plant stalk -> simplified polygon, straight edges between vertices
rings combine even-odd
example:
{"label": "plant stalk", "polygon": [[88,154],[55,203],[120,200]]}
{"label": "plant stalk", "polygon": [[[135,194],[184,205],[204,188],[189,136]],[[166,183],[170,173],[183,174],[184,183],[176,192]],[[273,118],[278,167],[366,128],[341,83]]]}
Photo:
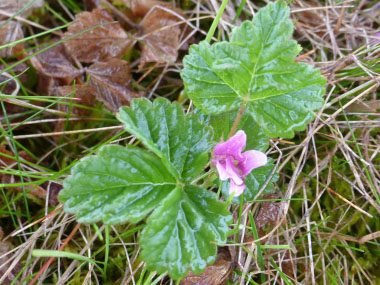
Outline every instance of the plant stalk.
{"label": "plant stalk", "polygon": [[229,134],[228,138],[230,138],[236,131],[238,125],[241,119],[246,107],[246,101],[244,101],[244,102],[240,108],[236,118]]}
{"label": "plant stalk", "polygon": [[214,34],[221,17],[227,5],[228,1],[229,0],[223,0],[223,1],[217,13],[216,17],[215,17],[211,26],[208,32],[205,41],[206,39],[206,42],[210,43],[212,38]]}

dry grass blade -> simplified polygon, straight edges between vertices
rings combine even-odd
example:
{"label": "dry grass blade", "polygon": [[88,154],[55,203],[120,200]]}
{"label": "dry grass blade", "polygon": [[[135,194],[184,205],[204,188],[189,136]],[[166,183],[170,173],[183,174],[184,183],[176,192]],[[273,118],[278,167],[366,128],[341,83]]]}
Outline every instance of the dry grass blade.
{"label": "dry grass blade", "polygon": [[[222,1],[213,0],[171,1],[145,0],[97,1],[47,1],[37,0],[28,8],[29,0],[0,0],[0,46],[30,36],[27,41],[0,50],[1,71],[15,64],[15,58],[29,61],[0,74],[1,89],[0,124],[0,259],[0,284],[20,283],[61,284],[175,284],[167,275],[151,272],[141,260],[138,242],[142,227],[130,224],[115,225],[107,232],[104,225],[92,226],[76,224],[75,217],[64,214],[61,204],[54,206],[54,201],[70,168],[81,158],[107,143],[140,144],[134,137],[127,136],[114,115],[122,105],[128,105],[132,99],[144,95],[149,98],[164,97],[180,102],[189,113],[195,108],[182,91],[183,85],[179,73],[183,56],[187,54],[189,45],[204,39]],[[321,69],[328,82],[324,106],[316,115],[316,119],[292,139],[272,138],[268,155],[274,159],[280,177],[271,196],[263,196],[261,190],[251,204],[231,207],[234,214],[233,234],[227,246],[221,249],[216,263],[209,266],[203,275],[191,274],[180,284],[306,284],[380,284],[380,227],[378,218],[380,214],[380,60],[380,1],[339,1],[297,0],[290,3],[292,20],[295,26],[294,37],[304,49],[296,59]],[[265,1],[229,1],[214,37],[215,41],[228,39],[233,26],[253,17]],[[64,247],[69,251],[97,261],[105,271],[106,277],[96,266],[68,258],[50,259],[33,258],[31,254],[34,249],[58,250]],[[51,41],[58,37],[65,42],[33,57],[30,50],[41,50],[40,40]],[[70,23],[65,34],[55,30],[44,37],[36,36],[39,32]],[[88,32],[77,35],[69,40],[65,38],[89,28]]]}

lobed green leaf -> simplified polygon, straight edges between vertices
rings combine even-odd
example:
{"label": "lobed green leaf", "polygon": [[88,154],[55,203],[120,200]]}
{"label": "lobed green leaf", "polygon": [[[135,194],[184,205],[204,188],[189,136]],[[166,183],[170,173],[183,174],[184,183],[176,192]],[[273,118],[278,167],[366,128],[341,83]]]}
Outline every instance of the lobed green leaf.
{"label": "lobed green leaf", "polygon": [[158,99],[153,103],[145,99],[137,99],[132,102],[131,107],[122,107],[118,116],[128,131],[137,137],[148,149],[139,148],[129,145],[125,147],[114,145],[103,146],[96,155],[92,155],[82,159],[73,168],[71,174],[64,182],[64,187],[59,196],[60,201],[65,204],[65,211],[77,215],[78,222],[91,223],[102,221],[107,224],[115,224],[129,221],[136,224],[150,214],[147,225],[141,235],[142,256],[148,267],[161,273],[168,271],[170,276],[175,279],[183,278],[189,270],[198,273],[202,272],[208,264],[214,262],[217,254],[217,243],[224,243],[232,218],[225,203],[217,200],[214,193],[189,183],[202,171],[209,159],[209,152],[213,144],[211,127],[207,127],[196,115],[185,115],[180,105],[164,99]]}
{"label": "lobed green leaf", "polygon": [[101,148],[97,155],[87,156],[74,166],[69,177],[64,180],[64,188],[59,195],[59,200],[64,203],[66,212],[77,215],[78,222],[85,223],[94,223],[101,221],[107,224],[117,224],[129,221],[134,223],[138,222],[159,205],[176,186],[176,181],[155,155],[133,146],[124,147],[116,145],[108,145]]}
{"label": "lobed green leaf", "polygon": [[193,185],[188,185],[183,188],[178,186],[170,195],[159,208],[154,211],[147,221],[147,226],[143,231],[141,239],[142,253],[142,258],[146,261],[149,268],[160,273],[168,271],[170,276],[174,279],[182,279],[190,269],[195,275],[200,273],[206,268],[207,264],[213,263],[216,259],[217,249],[216,243],[226,243],[226,234],[229,230],[228,225],[233,221],[225,203],[218,201],[214,193]]}
{"label": "lobed green leaf", "polygon": [[[257,124],[249,114],[244,113],[237,126],[237,130],[242,130],[246,133],[247,137],[247,143],[245,149],[248,150],[252,149],[262,151],[264,152],[268,147],[269,143],[269,138]],[[205,121],[205,123],[212,127],[214,131],[214,140],[217,142],[224,141],[227,139],[237,115],[238,111],[232,111],[214,115],[209,115],[199,114],[200,118]]]}
{"label": "lobed green leaf", "polygon": [[129,132],[134,135],[149,149],[161,158],[169,171],[178,179],[184,181],[190,181],[200,173],[207,163],[209,159],[209,152],[213,146],[212,139],[212,129],[201,122],[196,115],[192,114],[185,115],[181,106],[177,103],[171,103],[167,100],[162,98],[156,99],[153,103],[146,99],[142,98],[133,100],[130,107],[122,107],[118,115],[118,119],[125,124],[125,129]]}
{"label": "lobed green leaf", "polygon": [[321,76],[319,70],[315,70],[309,65],[303,63],[295,62],[295,58],[301,50],[300,46],[291,38],[293,31],[293,25],[289,17],[289,9],[284,1],[280,0],[259,10],[253,20],[244,22],[240,27],[234,28],[229,42],[221,42],[211,45],[204,41],[196,45],[191,46],[189,54],[184,59],[184,68],[181,73],[184,83],[186,92],[197,107],[207,114],[217,114],[238,109],[242,104],[246,104],[246,111],[269,137],[293,137],[295,131],[304,129],[306,123],[312,120],[314,116],[312,111],[322,107],[323,101],[321,97],[324,93],[325,78]]}

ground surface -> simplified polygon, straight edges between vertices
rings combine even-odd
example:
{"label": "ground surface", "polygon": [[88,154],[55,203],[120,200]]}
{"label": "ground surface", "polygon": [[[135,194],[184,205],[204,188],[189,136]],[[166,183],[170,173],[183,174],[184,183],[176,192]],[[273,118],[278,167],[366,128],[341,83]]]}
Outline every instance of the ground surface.
{"label": "ground surface", "polygon": [[[6,21],[16,12],[24,8],[17,16],[0,26],[1,81],[12,79],[2,86],[0,128],[0,284],[22,284],[38,282],[42,284],[175,284],[164,274],[158,275],[145,269],[137,241],[142,226],[128,224],[111,227],[107,240],[104,226],[100,224],[95,227],[77,223],[74,217],[64,213],[56,198],[63,181],[76,161],[106,143],[133,143],[135,139],[128,136],[115,118],[115,111],[135,97],[144,96],[148,98],[165,97],[181,103],[187,109],[193,108],[182,92],[183,86],[179,73],[189,45],[203,40],[220,5],[220,1],[183,0],[162,2],[154,1],[74,1],[68,0],[44,1],[24,1],[2,0],[0,4],[0,20]],[[302,1],[294,0],[291,4],[291,17],[295,25],[294,37],[303,49],[298,59],[319,68],[328,81],[324,98],[325,104],[304,132],[300,132],[291,140],[272,139],[268,154],[275,160],[279,178],[273,194],[263,196],[255,203],[233,208],[236,218],[241,211],[243,225],[250,225],[248,212],[252,213],[258,230],[256,238],[247,228],[240,231],[237,244],[231,241],[230,246],[220,249],[217,262],[202,277],[190,276],[180,284],[323,284],[380,284],[380,90],[380,33],[380,1]],[[242,7],[239,1],[229,1],[216,33],[215,40],[226,40],[232,27],[253,16],[266,1],[249,1]],[[81,29],[76,25],[57,27],[71,23],[84,10],[90,11],[99,4],[108,9],[109,13],[79,17],[85,27],[114,20],[120,21],[102,26],[101,35],[84,43],[94,46],[92,52],[82,52],[83,42],[66,40]],[[97,266],[82,259],[33,257],[31,252],[36,249],[63,250],[104,263]],[[167,9],[155,13],[149,11],[155,3]],[[27,37],[31,37],[13,47],[5,45]],[[125,62],[111,60],[120,56]],[[107,65],[98,65],[99,61],[107,61]],[[60,39],[66,46],[56,44]]]}

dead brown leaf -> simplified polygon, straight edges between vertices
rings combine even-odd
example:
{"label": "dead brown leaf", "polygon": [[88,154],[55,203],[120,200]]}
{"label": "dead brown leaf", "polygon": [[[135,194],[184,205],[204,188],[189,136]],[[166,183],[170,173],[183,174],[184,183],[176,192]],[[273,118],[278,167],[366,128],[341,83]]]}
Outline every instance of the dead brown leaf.
{"label": "dead brown leaf", "polygon": [[[51,181],[43,183],[41,186],[35,185],[29,185],[25,186],[25,188],[29,194],[40,199],[45,200],[47,195],[47,189],[49,189],[49,205],[55,205],[59,202],[57,198],[58,194],[62,188],[62,185]],[[0,145],[0,169],[9,168],[13,169],[17,169],[17,163],[12,152],[7,150],[6,145]],[[19,178],[9,174],[0,174],[0,179],[1,183],[6,184],[20,182]],[[23,151],[20,151],[18,154],[20,159],[30,162],[35,162],[33,158]],[[24,189],[21,187],[7,187],[18,191],[22,191]],[[11,156],[12,158],[8,157]]]}
{"label": "dead brown leaf", "polygon": [[[14,67],[9,71],[0,75],[0,85],[1,93],[3,94],[16,96],[20,88],[19,88],[18,84],[15,79],[12,79],[13,76],[17,76],[17,79],[20,83],[25,84],[28,78],[26,73],[20,74],[28,68],[25,63],[21,63]],[[4,102],[5,108],[7,115],[26,112],[27,108],[6,102]],[[17,119],[13,119],[12,122],[20,121],[26,118],[24,117],[18,117]],[[0,65],[0,70],[2,70],[6,67],[4,65]],[[3,109],[2,111],[0,107],[0,116],[4,115]],[[8,65],[14,65],[11,61]]]}
{"label": "dead brown leaf", "polygon": [[119,25],[118,23],[106,24],[114,21],[110,13],[105,9],[95,9],[91,12],[83,12],[76,15],[76,20],[68,27],[68,31],[63,36],[70,36],[92,27],[96,25],[105,24],[83,33],[72,39],[65,41],[64,44],[69,53],[80,61],[90,63],[101,61],[106,61],[112,58],[121,58],[134,42]]}
{"label": "dead brown leaf", "polygon": [[57,78],[61,80],[63,84],[69,85],[75,77],[79,76],[82,72],[74,67],[67,55],[65,51],[64,46],[60,44],[49,49],[30,59],[31,63],[35,69],[43,75],[48,77]]}
{"label": "dead brown leaf", "polygon": [[103,102],[106,107],[114,112],[117,112],[121,106],[128,105],[132,99],[143,96],[139,93],[130,89],[132,79],[130,67],[126,61],[119,59],[112,59],[106,62],[101,62],[95,63],[88,68],[87,72],[90,76],[90,82],[96,89],[96,95],[99,101]]}
{"label": "dead brown leaf", "polygon": [[224,247],[218,248],[218,253],[217,258],[214,264],[207,266],[205,271],[201,274],[197,275],[190,272],[185,278],[181,280],[180,284],[183,285],[205,285],[203,284],[212,285],[224,285],[229,277],[233,269],[233,265],[234,263],[230,253],[228,249]]}
{"label": "dead brown leaf", "polygon": [[[26,5],[30,3],[30,0],[1,0],[0,3],[0,10],[6,12],[10,14],[14,14],[26,6]],[[39,8],[44,6],[44,0],[35,0],[27,9],[23,11],[21,15],[24,17],[28,17],[32,11],[34,9]],[[0,19],[2,19],[7,18],[1,15],[0,14]]]}
{"label": "dead brown leaf", "polygon": [[[18,186],[7,187],[9,188],[7,189],[12,189],[21,192],[25,189],[29,195],[31,195],[39,199],[44,200],[46,199],[46,191],[43,187],[36,185],[28,185],[24,187]],[[12,175],[8,174],[3,174],[1,178],[1,183],[6,184],[8,184],[19,183],[20,181],[19,177],[16,177]]]}
{"label": "dead brown leaf", "polygon": [[125,4],[130,8],[134,16],[138,17],[142,17],[146,15],[153,6],[158,6],[165,7],[170,9],[174,9],[174,7],[173,3],[170,3],[157,0],[124,0]]}
{"label": "dead brown leaf", "polygon": [[[265,227],[268,226],[275,226],[278,221],[278,219],[281,209],[280,202],[275,202],[270,201],[266,202],[261,202],[261,207],[258,214],[256,218],[255,217],[256,226],[258,230],[259,237],[261,237],[265,235]],[[269,194],[267,195],[263,195],[263,199],[278,199],[279,197],[278,195],[274,194]]]}
{"label": "dead brown leaf", "polygon": [[59,192],[63,189],[63,186],[53,181],[47,181],[49,182],[45,182],[40,186],[43,187],[49,195],[48,198],[48,200],[50,205],[53,206],[57,205],[59,201],[58,200],[58,196]]}
{"label": "dead brown leaf", "polygon": [[374,113],[378,112],[378,109],[380,109],[380,100],[370,100],[368,101],[356,101],[346,108],[346,111],[353,112],[374,112]]}
{"label": "dead brown leaf", "polygon": [[[5,45],[24,38],[24,35],[21,27],[21,23],[15,22],[16,21],[11,21],[4,25],[5,26],[0,26],[0,41],[0,46]],[[20,43],[15,45],[0,49],[0,58],[6,58],[10,57],[15,56],[21,57],[24,52],[24,43]],[[0,25],[3,23],[5,22],[0,22]]]}
{"label": "dead brown leaf", "polygon": [[[0,227],[0,266],[2,265],[13,256],[13,254],[9,254],[3,257],[1,257],[9,252],[11,248],[11,243],[2,240],[4,234],[2,228]],[[18,263],[3,282],[2,285],[10,285],[19,271],[21,270],[21,267]],[[0,277],[4,275],[8,268],[7,266],[3,266],[5,267],[0,267]]]}
{"label": "dead brown leaf", "polygon": [[[8,156],[13,156],[12,152],[8,151],[5,146],[6,145],[0,145],[0,168],[7,167],[13,163],[15,162],[14,159],[7,157]],[[4,154],[7,155],[7,156],[4,156]]]}
{"label": "dead brown leaf", "polygon": [[[8,167],[17,168],[17,166],[16,161],[12,158],[7,157],[1,154],[5,154],[5,155],[14,157],[14,156],[12,152],[7,150],[5,145],[0,145],[0,164],[0,168]],[[25,161],[34,162],[34,160],[29,154],[24,151],[20,151],[19,153],[18,151],[18,156]]]}
{"label": "dead brown leaf", "polygon": [[101,8],[101,0],[85,0],[83,1],[85,6],[86,10],[92,10],[97,8]]}
{"label": "dead brown leaf", "polygon": [[39,94],[42,95],[49,96],[53,95],[56,91],[56,90],[61,84],[59,79],[46,76],[45,76],[41,74],[40,75],[38,78],[38,87],[37,89]]}
{"label": "dead brown leaf", "polygon": [[[94,106],[96,95],[96,88],[89,84],[81,84],[74,87],[70,85],[68,86],[63,86],[56,88],[57,96],[67,97],[69,99],[62,100],[62,104],[58,104],[58,110],[63,112],[68,113],[71,101],[72,101],[72,104],[87,106],[91,107]],[[73,115],[82,116],[87,116],[91,114],[91,111],[85,108],[82,108],[78,106],[73,105],[69,112]],[[66,123],[65,121],[60,121],[55,125],[54,132],[62,132]],[[53,139],[57,142],[61,139],[61,136],[56,135]]]}
{"label": "dead brown leaf", "polygon": [[[289,250],[285,250],[285,251],[282,258],[281,262],[276,258],[274,259],[277,266],[279,266],[284,274],[291,278],[294,278],[295,274],[295,273],[292,260],[291,251]],[[279,250],[275,249],[268,249],[266,253],[270,256],[274,256],[278,254]],[[288,245],[288,241],[280,241],[279,245]]]}
{"label": "dead brown leaf", "polygon": [[[21,63],[12,68],[13,69],[7,72],[10,75],[6,76],[3,74],[0,75],[0,84],[1,92],[2,94],[11,95],[16,91],[17,87],[16,81],[14,79],[10,80],[10,76],[17,76],[18,81],[20,81],[24,85],[27,81],[27,74],[22,72],[25,72],[28,67],[25,63]],[[4,65],[0,65],[0,70],[2,70],[6,67]],[[8,65],[12,65],[14,63],[8,63]],[[4,82],[7,81],[7,83],[2,84],[2,82]]]}
{"label": "dead brown leaf", "polygon": [[[70,103],[71,99],[73,104],[81,105],[90,107],[94,106],[94,101],[96,90],[94,86],[87,84],[82,84],[78,85],[75,85],[75,87],[71,86],[72,85],[58,87],[57,91],[57,95],[62,97],[67,96],[69,99],[62,101]],[[84,116],[88,115],[92,112],[84,108],[73,106],[70,112],[75,115]],[[67,112],[70,105],[64,104],[59,104],[58,108],[60,111]],[[72,95],[68,94],[72,93]]]}
{"label": "dead brown leaf", "polygon": [[[9,157],[9,156],[16,157],[12,152],[7,150],[5,145],[0,145],[0,169],[9,168],[13,169],[17,169],[18,165],[15,159]],[[29,194],[41,199],[46,199],[46,190],[39,186],[33,185],[29,185],[24,188],[27,189]],[[5,184],[9,184],[13,183],[20,182],[19,178],[13,175],[9,174],[1,174],[0,177],[1,183]],[[35,162],[33,158],[28,154],[24,151],[19,151],[18,155],[20,159],[31,162]],[[18,191],[22,191],[24,189],[21,187],[10,187]]]}
{"label": "dead brown leaf", "polygon": [[[257,216],[255,219],[255,223],[258,231],[258,235],[260,238],[266,235],[269,230],[275,226],[276,226],[279,221],[281,213],[281,206],[280,202],[269,201],[265,202],[262,202]],[[281,267],[283,272],[290,277],[294,277],[294,273],[293,266],[291,259],[290,250],[286,250],[284,255],[284,259],[281,263]],[[262,199],[277,199],[281,197],[276,194],[269,194],[267,195],[263,195]],[[269,249],[267,252],[268,254],[273,255],[279,251],[276,249]],[[252,242],[254,240],[253,236],[249,236],[246,241],[247,242],[248,240]],[[286,241],[280,241],[279,244],[283,245],[287,244]],[[270,244],[272,244],[271,237],[268,237]],[[279,267],[279,262],[276,261],[276,262]]]}
{"label": "dead brown leaf", "polygon": [[[182,20],[172,12],[165,10],[159,6],[154,6],[145,16],[141,22],[143,44],[142,44],[141,66],[148,62],[159,62],[157,63],[175,62],[178,55],[179,42],[181,33],[181,26],[177,23]],[[174,11],[178,14],[180,11]]]}

